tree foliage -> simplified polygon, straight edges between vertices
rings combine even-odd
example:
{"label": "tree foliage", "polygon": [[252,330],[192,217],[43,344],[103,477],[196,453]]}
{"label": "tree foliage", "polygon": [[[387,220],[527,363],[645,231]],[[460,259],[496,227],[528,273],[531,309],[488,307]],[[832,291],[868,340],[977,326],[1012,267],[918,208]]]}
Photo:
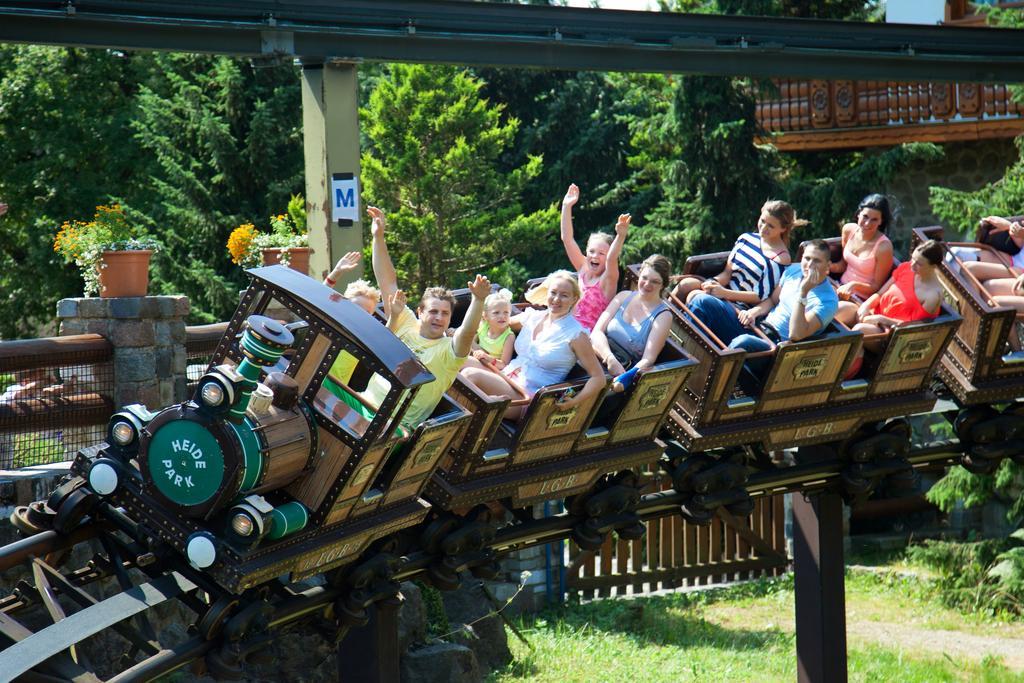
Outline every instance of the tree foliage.
{"label": "tree foliage", "polygon": [[300,77],[293,64],[261,64],[219,56],[164,54],[156,56],[157,73],[139,90],[139,115],[133,122],[136,140],[155,165],[145,183],[152,193],[147,203],[134,205],[165,245],[153,271],[161,292],[188,294],[195,319],[209,321],[226,319],[237,303],[237,295],[244,282],[243,272],[229,261],[225,245],[232,230],[241,223],[252,222],[265,228],[269,215],[282,213],[291,195],[303,191]]}
{"label": "tree foliage", "polygon": [[544,235],[554,230],[558,220],[552,208],[523,215],[519,197],[527,182],[541,173],[541,156],[530,156],[525,163],[506,172],[499,171],[499,159],[512,146],[519,123],[515,118],[502,119],[502,107],[490,103],[481,94],[482,82],[463,69],[448,66],[392,65],[379,81],[360,117],[368,143],[361,159],[366,202],[379,204],[387,213],[392,254],[400,280],[417,291],[432,285],[462,286],[472,273],[485,272],[507,284],[517,284],[525,275],[515,260],[537,248]]}
{"label": "tree foliage", "polygon": [[0,337],[7,338],[34,334],[38,326],[52,318],[56,299],[81,294],[82,280],[73,266],[65,266],[53,249],[53,240],[63,220],[91,218],[95,206],[116,195],[134,200],[138,195],[131,181],[146,163],[125,133],[135,111],[134,98],[136,85],[149,66],[149,57],[107,51],[21,46],[0,46],[0,148],[4,153],[4,163],[0,171],[0,199],[10,205],[9,213],[0,219]]}
{"label": "tree foliage", "polygon": [[[1017,160],[1007,168],[1002,178],[973,191],[960,191],[935,185],[929,188],[931,207],[947,227],[953,228],[964,236],[972,235],[979,219],[988,215],[1018,215],[1024,211],[1024,135],[1014,140],[1019,152]],[[989,22],[1005,28],[1024,28],[1024,9],[988,7],[982,9],[987,12]],[[1024,87],[1016,85],[1010,88],[1015,100],[1024,103]]]}

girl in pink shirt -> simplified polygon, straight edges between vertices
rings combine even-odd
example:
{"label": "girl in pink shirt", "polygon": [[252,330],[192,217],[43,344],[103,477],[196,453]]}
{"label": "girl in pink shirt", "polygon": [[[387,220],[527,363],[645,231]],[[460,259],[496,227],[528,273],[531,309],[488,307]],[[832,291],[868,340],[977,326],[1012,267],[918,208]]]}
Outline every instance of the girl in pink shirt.
{"label": "girl in pink shirt", "polygon": [[561,238],[573,268],[577,271],[578,283],[583,294],[576,306],[574,316],[588,332],[593,328],[597,320],[617,291],[619,274],[618,259],[628,231],[631,218],[630,214],[621,214],[616,222],[614,239],[606,233],[596,232],[589,236],[585,255],[575,242],[572,218],[572,208],[579,200],[579,187],[571,183],[562,202],[561,219]]}

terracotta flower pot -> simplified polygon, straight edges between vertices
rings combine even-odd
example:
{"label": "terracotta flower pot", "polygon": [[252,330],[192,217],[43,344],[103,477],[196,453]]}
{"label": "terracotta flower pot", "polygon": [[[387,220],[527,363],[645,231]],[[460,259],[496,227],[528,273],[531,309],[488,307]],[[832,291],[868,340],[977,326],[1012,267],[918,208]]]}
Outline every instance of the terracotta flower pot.
{"label": "terracotta flower pot", "polygon": [[309,260],[312,250],[308,247],[292,247],[290,248],[266,248],[262,250],[263,266],[272,265],[281,263],[281,257],[283,252],[290,253],[288,266],[293,269],[305,275],[308,275],[309,269]]}
{"label": "terracotta flower pot", "polygon": [[102,253],[99,271],[100,297],[106,298],[146,296],[148,288],[148,273],[152,250],[130,250],[126,251],[107,251]]}

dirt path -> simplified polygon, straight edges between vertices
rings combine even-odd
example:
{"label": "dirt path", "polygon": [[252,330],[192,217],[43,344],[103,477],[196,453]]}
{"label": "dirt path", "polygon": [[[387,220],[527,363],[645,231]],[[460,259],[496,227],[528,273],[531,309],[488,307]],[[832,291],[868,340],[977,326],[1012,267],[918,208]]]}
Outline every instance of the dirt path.
{"label": "dirt path", "polygon": [[976,635],[957,630],[925,629],[910,624],[852,620],[847,623],[847,641],[867,641],[890,647],[894,647],[909,653],[926,652],[941,656],[945,654],[955,657],[963,657],[979,662],[987,656],[999,658],[1006,667],[1016,672],[1024,671],[1024,639],[989,635]]}

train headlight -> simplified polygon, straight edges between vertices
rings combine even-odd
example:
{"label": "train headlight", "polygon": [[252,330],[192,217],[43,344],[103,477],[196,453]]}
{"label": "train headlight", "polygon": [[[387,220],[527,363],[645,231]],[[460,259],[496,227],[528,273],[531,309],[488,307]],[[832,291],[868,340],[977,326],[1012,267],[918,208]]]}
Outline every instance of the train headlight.
{"label": "train headlight", "polygon": [[136,431],[134,426],[127,421],[120,420],[115,422],[111,428],[111,435],[112,439],[117,445],[122,447],[127,446],[132,443],[136,437]]}
{"label": "train headlight", "polygon": [[225,394],[224,388],[217,381],[208,381],[203,386],[200,393],[202,402],[209,407],[215,407],[220,405],[224,402]]}
{"label": "train headlight", "polygon": [[252,518],[244,512],[238,512],[231,518],[231,529],[237,534],[242,537],[248,537],[253,533],[255,526]]}
{"label": "train headlight", "polygon": [[88,482],[90,487],[99,495],[104,496],[111,494],[116,490],[119,483],[119,475],[114,463],[108,460],[101,459],[93,463],[88,472]]}
{"label": "train headlight", "polygon": [[227,539],[237,545],[249,548],[255,547],[265,536],[270,526],[269,517],[274,509],[263,497],[253,493],[232,506],[228,512],[225,533]]}
{"label": "train headlight", "polygon": [[117,459],[134,456],[139,447],[140,436],[144,428],[155,415],[142,404],[132,404],[125,407],[111,417],[108,423],[106,434],[106,440],[110,448],[109,453]]}
{"label": "train headlight", "polygon": [[210,567],[217,560],[217,549],[214,537],[209,532],[201,531],[190,535],[186,543],[186,554],[190,562],[198,568],[203,569]]}

